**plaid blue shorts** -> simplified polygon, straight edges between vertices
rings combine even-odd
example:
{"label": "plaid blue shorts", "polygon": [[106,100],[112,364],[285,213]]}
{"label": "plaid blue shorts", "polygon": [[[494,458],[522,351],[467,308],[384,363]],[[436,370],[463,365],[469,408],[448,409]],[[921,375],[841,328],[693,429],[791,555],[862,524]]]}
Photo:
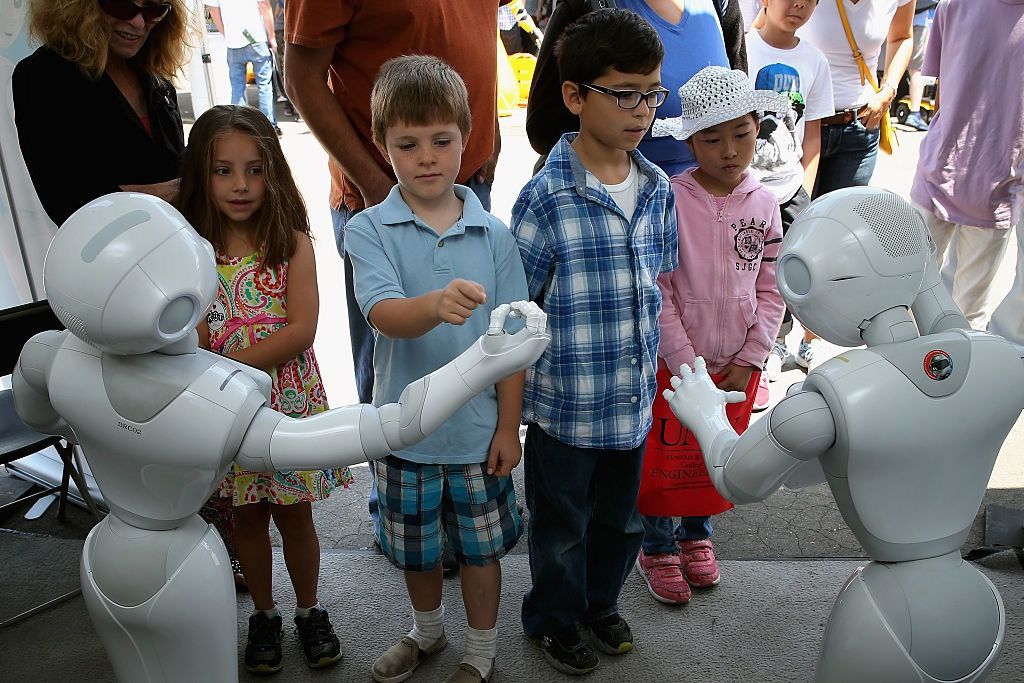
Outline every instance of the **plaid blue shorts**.
{"label": "plaid blue shorts", "polygon": [[440,530],[443,523],[456,558],[461,564],[483,566],[499,560],[515,546],[523,531],[521,518],[518,512],[512,477],[499,477],[486,474],[485,463],[448,465],[415,463],[391,456],[375,461],[381,529],[380,542],[383,554],[398,568],[414,571],[430,571],[437,567],[441,559],[442,545]]}

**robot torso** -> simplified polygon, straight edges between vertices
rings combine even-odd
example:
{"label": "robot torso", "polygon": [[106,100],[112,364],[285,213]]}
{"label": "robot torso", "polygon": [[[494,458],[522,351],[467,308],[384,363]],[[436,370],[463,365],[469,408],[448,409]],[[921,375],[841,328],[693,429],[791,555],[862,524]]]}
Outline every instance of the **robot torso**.
{"label": "robot torso", "polygon": [[810,372],[803,388],[822,394],[832,411],[836,428],[836,443],[820,459],[839,508],[856,537],[875,560],[900,561],[936,556],[960,548],[968,533],[984,495],[1000,446],[1022,410],[1017,394],[1024,383],[1024,367],[1011,345],[1001,338],[978,332],[956,330],[899,343],[847,351]]}
{"label": "robot torso", "polygon": [[98,485],[112,512],[134,526],[147,529],[172,529],[197,512],[223,478],[256,411],[268,400],[264,390],[242,369],[229,360],[206,351],[180,355],[153,353],[131,356],[105,354],[64,331],[59,348],[52,350],[52,363],[47,374],[48,399],[58,414],[70,425],[87,458]]}

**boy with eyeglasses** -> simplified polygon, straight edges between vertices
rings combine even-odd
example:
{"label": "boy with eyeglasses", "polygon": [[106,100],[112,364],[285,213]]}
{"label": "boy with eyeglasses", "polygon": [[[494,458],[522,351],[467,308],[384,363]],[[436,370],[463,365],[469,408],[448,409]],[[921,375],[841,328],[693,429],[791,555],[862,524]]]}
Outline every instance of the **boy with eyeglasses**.
{"label": "boy with eyeglasses", "polygon": [[557,49],[564,104],[580,121],[580,132],[565,134],[552,150],[543,169],[524,187],[514,207],[512,225],[523,258],[530,294],[546,311],[553,341],[527,375],[522,418],[528,426],[525,445],[525,488],[530,524],[529,546],[532,586],[523,601],[522,618],[525,633],[555,669],[571,674],[585,674],[599,666],[598,654],[580,637],[587,634],[598,649],[613,656],[633,649],[632,633],[618,611],[618,597],[645,535],[636,504],[646,437],[652,422],[661,299],[655,280],[678,266],[678,241],[672,196],[667,175],[635,150],[668,92],[661,85],[662,43],[653,28],[637,14],[623,10],[601,10],[587,14],[566,30]]}

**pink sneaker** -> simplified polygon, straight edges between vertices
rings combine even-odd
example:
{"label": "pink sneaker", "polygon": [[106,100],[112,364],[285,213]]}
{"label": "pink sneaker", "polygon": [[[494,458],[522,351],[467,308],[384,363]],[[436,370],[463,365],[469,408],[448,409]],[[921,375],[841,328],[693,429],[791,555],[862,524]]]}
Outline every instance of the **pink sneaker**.
{"label": "pink sneaker", "polygon": [[686,582],[695,587],[709,587],[717,584],[720,580],[720,573],[715,556],[712,542],[707,539],[694,541],[683,541],[678,544],[681,551],[681,562]]}
{"label": "pink sneaker", "polygon": [[764,371],[761,375],[754,399],[752,408],[753,412],[759,412],[764,410],[769,406],[771,398],[769,384],[768,373]]}
{"label": "pink sneaker", "polygon": [[641,550],[635,564],[638,572],[644,579],[649,592],[658,601],[667,604],[685,604],[690,600],[692,593],[689,585],[682,575],[680,568],[680,556],[675,553],[656,554],[648,556]]}

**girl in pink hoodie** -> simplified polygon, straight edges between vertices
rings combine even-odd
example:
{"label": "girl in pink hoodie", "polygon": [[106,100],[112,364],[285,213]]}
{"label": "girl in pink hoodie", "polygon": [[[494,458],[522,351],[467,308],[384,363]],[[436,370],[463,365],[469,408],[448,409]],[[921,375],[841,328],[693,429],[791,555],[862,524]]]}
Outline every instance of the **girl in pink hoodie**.
{"label": "girl in pink hoodie", "polygon": [[[664,301],[660,318],[659,379],[702,356],[720,389],[745,391],[748,401],[730,406],[729,417],[738,430],[747,425],[760,374],[780,325],[784,308],[776,283],[775,263],[782,237],[778,200],[747,171],[753,158],[761,111],[784,111],[790,104],[773,91],[754,91],[746,74],[719,67],[706,67],[681,88],[682,117],[655,123],[654,135],[669,134],[687,141],[699,165],[671,178],[679,229],[680,268],[657,279]],[[690,589],[676,580],[681,565],[688,584],[703,587],[717,584],[720,575],[710,539],[711,521],[702,516],[687,516],[673,534],[671,517],[645,517],[645,540],[637,564],[653,596],[661,602],[686,602]],[[712,509],[690,510],[685,500],[674,514],[703,512],[709,515],[732,507],[723,501]],[[656,416],[663,398],[658,394],[654,408]],[[671,495],[686,496],[685,487]],[[646,504],[641,488],[641,513]],[[703,519],[703,530],[693,523]]]}

